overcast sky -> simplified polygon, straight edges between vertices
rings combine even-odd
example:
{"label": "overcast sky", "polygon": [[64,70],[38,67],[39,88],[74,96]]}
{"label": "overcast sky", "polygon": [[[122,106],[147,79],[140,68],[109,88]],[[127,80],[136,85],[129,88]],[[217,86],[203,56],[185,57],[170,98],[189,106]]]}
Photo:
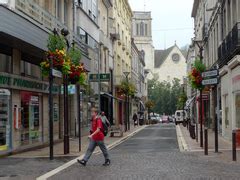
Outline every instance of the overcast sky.
{"label": "overcast sky", "polygon": [[[152,20],[153,18],[152,24],[153,42],[155,49],[164,49],[169,47],[173,45],[176,40],[178,46],[181,47],[185,45],[190,43],[191,39],[193,36],[193,20],[191,17],[191,13],[193,2],[193,0],[129,0],[129,2],[133,11],[148,11],[152,11]],[[145,3],[145,9],[144,6],[144,1]]]}

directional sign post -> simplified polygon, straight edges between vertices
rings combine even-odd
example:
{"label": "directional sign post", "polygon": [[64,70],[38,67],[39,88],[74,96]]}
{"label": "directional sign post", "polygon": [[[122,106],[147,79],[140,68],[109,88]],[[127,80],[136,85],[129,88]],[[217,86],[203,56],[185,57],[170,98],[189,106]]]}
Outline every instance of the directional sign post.
{"label": "directional sign post", "polygon": [[[110,81],[110,73],[101,73],[100,76],[100,81],[102,82],[106,82]],[[89,81],[92,82],[98,82],[98,74],[89,74]]]}
{"label": "directional sign post", "polygon": [[216,78],[218,77],[214,78],[202,80],[202,85],[213,85],[218,84],[218,78]]}
{"label": "directional sign post", "polygon": [[219,72],[216,68],[215,70],[206,71],[202,73],[202,77],[204,78],[209,77],[214,77],[218,76]]}
{"label": "directional sign post", "polygon": [[62,73],[60,71],[53,69],[52,70],[52,74],[55,78],[56,77],[62,78]]}

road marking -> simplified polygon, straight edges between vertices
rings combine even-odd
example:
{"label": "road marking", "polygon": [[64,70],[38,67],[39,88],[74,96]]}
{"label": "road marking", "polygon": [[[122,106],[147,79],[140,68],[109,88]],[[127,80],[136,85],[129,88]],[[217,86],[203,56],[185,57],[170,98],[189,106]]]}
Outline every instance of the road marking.
{"label": "road marking", "polygon": [[181,129],[179,125],[177,125],[176,128],[177,138],[180,151],[180,152],[189,151],[189,149],[185,140],[182,133]]}
{"label": "road marking", "polygon": [[[84,156],[85,155],[81,155],[81,156],[74,159],[60,166],[53,170],[48,172],[45,174],[41,176],[36,178],[36,180],[45,180],[51,177],[52,176],[53,176],[60,172],[76,163],[78,159],[82,159]],[[146,127],[148,126],[142,126],[142,127],[133,132],[122,138],[107,146],[108,150],[110,150],[117,146],[131,137],[137,133],[142,130]],[[97,151],[92,154],[99,154],[100,152],[100,150]]]}

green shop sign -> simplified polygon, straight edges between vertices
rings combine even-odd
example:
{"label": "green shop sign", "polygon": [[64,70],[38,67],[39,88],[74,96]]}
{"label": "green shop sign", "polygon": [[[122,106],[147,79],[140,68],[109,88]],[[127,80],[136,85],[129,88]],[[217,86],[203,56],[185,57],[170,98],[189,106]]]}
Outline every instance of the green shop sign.
{"label": "green shop sign", "polygon": [[[6,73],[0,73],[0,87],[7,88],[9,88],[21,90],[35,91],[36,92],[49,93],[49,85],[48,83],[43,81],[35,80],[28,78]],[[60,92],[60,86],[56,85],[54,85],[53,88],[53,92],[56,94]]]}

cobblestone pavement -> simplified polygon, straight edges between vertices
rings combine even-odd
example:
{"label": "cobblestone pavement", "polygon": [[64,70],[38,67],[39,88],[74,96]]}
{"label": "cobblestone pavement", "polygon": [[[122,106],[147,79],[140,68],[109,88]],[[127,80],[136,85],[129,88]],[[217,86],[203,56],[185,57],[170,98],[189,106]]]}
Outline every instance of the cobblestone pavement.
{"label": "cobblestone pavement", "polygon": [[73,159],[73,157],[64,157],[60,158],[56,158],[50,162],[49,158],[4,158],[0,159],[0,180],[32,180],[36,178],[38,176],[47,172],[52,169],[54,169],[59,166]]}
{"label": "cobblestone pavement", "polygon": [[101,180],[126,180],[145,180],[149,179],[184,180],[192,179],[203,180],[218,179],[223,180],[228,179],[240,179],[240,168],[239,164],[231,162],[225,162],[215,158],[207,157],[197,153],[181,153],[178,148],[175,126],[173,125],[154,125],[146,128],[131,138],[110,151],[112,163],[110,167],[102,167],[103,159],[102,155],[96,155],[91,158],[87,166],[83,167],[77,163],[62,171],[58,174],[50,178],[53,180],[66,180],[64,179],[73,180],[77,179],[90,180],[98,179]]}
{"label": "cobblestone pavement", "polygon": [[[61,143],[54,145],[54,154],[55,158],[52,161],[48,159],[49,153],[49,148],[38,149],[7,157],[0,159],[0,180],[32,180],[39,176],[48,172],[79,156],[83,154],[86,150],[89,141],[88,141],[87,136],[82,138],[82,151],[78,153],[78,139],[70,139],[70,154],[66,156],[63,155],[63,144]],[[108,145],[110,145],[121,139],[126,137],[130,134],[144,127],[142,126],[140,127],[131,127],[131,130],[127,132],[124,132],[124,137],[115,137],[111,138],[106,136],[105,143]],[[96,150],[100,150],[97,147]]]}

